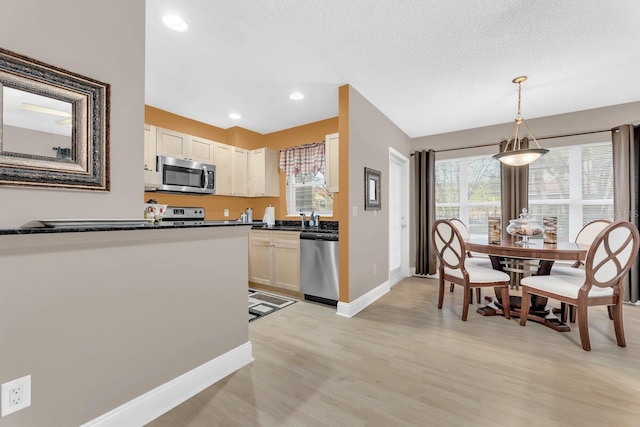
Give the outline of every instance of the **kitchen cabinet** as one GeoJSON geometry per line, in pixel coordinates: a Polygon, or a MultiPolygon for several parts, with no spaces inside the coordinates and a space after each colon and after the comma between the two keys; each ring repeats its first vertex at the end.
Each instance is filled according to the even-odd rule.
{"type": "Polygon", "coordinates": [[[151,125],[145,124],[144,129],[144,169],[147,171],[156,171],[156,155],[157,150],[156,143],[156,127],[151,125]]]}
{"type": "Polygon", "coordinates": [[[339,192],[339,133],[334,133],[325,136],[325,162],[326,172],[325,176],[327,189],[331,192],[339,192]]]}
{"type": "Polygon", "coordinates": [[[144,188],[148,191],[152,191],[158,188],[162,184],[161,174],[157,172],[156,157],[156,127],[151,125],[145,124],[144,129],[144,188]]]}
{"type": "Polygon", "coordinates": [[[277,151],[266,148],[249,151],[249,195],[252,197],[278,197],[280,184],[278,171],[279,165],[279,156],[277,151]]]}
{"type": "Polygon", "coordinates": [[[206,139],[189,135],[175,131],[157,127],[156,135],[156,153],[159,155],[183,159],[212,164],[213,160],[213,152],[214,142],[206,139]]]}
{"type": "Polygon", "coordinates": [[[214,141],[213,141],[198,137],[192,136],[190,138],[190,151],[189,158],[194,161],[209,164],[213,164],[213,151],[214,141]]]}
{"type": "Polygon", "coordinates": [[[248,151],[244,149],[237,147],[215,142],[213,148],[213,163],[216,167],[216,195],[239,196],[248,196],[248,191],[247,164],[248,160],[248,151]]]}
{"type": "Polygon", "coordinates": [[[298,232],[269,230],[251,230],[249,234],[249,281],[259,284],[268,285],[291,291],[300,292],[300,241],[298,232]]]}

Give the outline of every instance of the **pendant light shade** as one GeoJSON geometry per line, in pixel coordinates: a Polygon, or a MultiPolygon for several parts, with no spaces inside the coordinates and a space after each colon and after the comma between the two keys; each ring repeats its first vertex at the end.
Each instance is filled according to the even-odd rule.
{"type": "Polygon", "coordinates": [[[549,150],[541,148],[538,142],[522,116],[520,111],[521,97],[521,84],[528,78],[525,76],[520,76],[513,79],[513,83],[518,84],[518,107],[516,119],[506,144],[503,151],[493,156],[494,159],[498,160],[504,164],[511,166],[522,166],[527,165],[538,159],[543,155],[549,152],[549,150]],[[537,148],[522,147],[527,138],[521,139],[521,133],[520,128],[523,124],[531,138],[535,143],[537,148]]]}

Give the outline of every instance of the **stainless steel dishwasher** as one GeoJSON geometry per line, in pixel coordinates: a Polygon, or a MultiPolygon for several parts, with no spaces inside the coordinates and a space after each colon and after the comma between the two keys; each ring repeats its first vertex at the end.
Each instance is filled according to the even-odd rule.
{"type": "Polygon", "coordinates": [[[332,232],[305,230],[300,233],[300,286],[306,300],[337,306],[339,296],[338,241],[338,232],[332,232]]]}

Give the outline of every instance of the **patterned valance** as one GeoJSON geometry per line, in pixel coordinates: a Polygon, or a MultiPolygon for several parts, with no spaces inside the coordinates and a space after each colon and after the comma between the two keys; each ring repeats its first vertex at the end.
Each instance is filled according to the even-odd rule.
{"type": "Polygon", "coordinates": [[[321,173],[325,174],[325,143],[321,142],[299,146],[291,147],[280,151],[280,168],[287,176],[299,174],[305,175],[321,173]]]}

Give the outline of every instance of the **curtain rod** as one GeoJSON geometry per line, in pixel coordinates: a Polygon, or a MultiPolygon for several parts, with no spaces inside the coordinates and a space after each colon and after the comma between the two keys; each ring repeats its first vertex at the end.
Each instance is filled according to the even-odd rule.
{"type": "MultiPolygon", "coordinates": [[[[592,134],[598,133],[609,132],[612,130],[610,129],[602,129],[604,130],[588,131],[575,133],[554,135],[535,138],[538,140],[543,140],[559,138],[592,134]]],[[[463,150],[468,149],[489,147],[494,146],[499,146],[501,143],[490,143],[486,144],[482,144],[470,146],[437,150],[433,151],[437,153],[440,152],[445,152],[463,150]]],[[[410,154],[412,157],[415,153],[415,152],[410,154]]]]}

